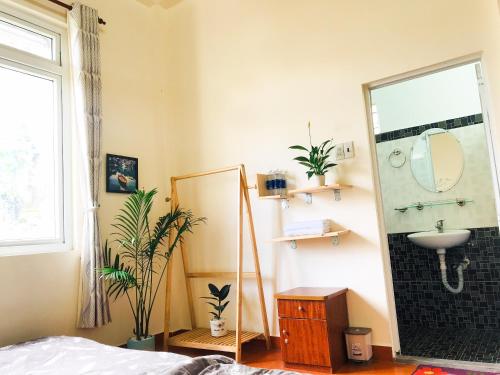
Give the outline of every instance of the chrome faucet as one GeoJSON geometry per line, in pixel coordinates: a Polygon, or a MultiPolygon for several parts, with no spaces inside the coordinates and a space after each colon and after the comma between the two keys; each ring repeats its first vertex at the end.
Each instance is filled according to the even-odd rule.
{"type": "Polygon", "coordinates": [[[438,233],[443,233],[444,231],[444,221],[445,220],[441,219],[437,221],[435,227],[438,231],[438,233]]]}

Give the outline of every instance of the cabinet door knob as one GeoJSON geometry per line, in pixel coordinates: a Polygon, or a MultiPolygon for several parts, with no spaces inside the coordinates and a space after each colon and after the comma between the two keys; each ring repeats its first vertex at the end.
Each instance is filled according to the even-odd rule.
{"type": "Polygon", "coordinates": [[[285,339],[284,342],[286,344],[288,344],[288,339],[285,339]]]}
{"type": "Polygon", "coordinates": [[[305,310],[302,306],[298,306],[298,310],[302,312],[305,310]]]}
{"type": "Polygon", "coordinates": [[[282,333],[284,334],[282,335],[287,335],[287,333],[286,329],[283,329],[282,333]]]}

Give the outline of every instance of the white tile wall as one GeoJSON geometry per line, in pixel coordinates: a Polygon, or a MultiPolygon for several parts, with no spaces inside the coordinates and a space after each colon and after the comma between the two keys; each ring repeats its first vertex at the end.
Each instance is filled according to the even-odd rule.
{"type": "Polygon", "coordinates": [[[430,230],[434,228],[435,222],[439,219],[445,219],[445,228],[473,228],[498,226],[489,154],[486,142],[485,129],[483,123],[449,130],[460,142],[464,151],[465,162],[463,175],[457,185],[446,192],[436,193],[425,190],[417,183],[412,174],[410,166],[410,157],[411,147],[416,137],[411,137],[378,143],[377,150],[386,229],[388,233],[397,233],[430,230]],[[421,201],[429,201],[450,199],[465,198],[475,201],[462,207],[455,205],[449,205],[425,207],[421,212],[414,208],[409,209],[404,213],[398,212],[394,208],[421,201]],[[388,161],[389,155],[394,148],[400,148],[405,154],[407,158],[405,165],[400,168],[393,168],[388,161]]]}

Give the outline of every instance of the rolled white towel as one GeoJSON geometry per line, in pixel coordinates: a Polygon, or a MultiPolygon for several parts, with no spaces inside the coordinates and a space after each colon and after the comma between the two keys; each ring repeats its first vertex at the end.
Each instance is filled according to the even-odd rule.
{"type": "Polygon", "coordinates": [[[314,235],[319,234],[324,234],[330,232],[331,228],[331,220],[315,220],[313,221],[301,222],[293,223],[289,224],[284,227],[284,235],[287,236],[314,235]]]}
{"type": "Polygon", "coordinates": [[[301,229],[289,231],[284,231],[284,235],[288,237],[292,236],[313,235],[322,235],[329,232],[329,230],[327,230],[320,228],[313,228],[311,229],[301,229]]]}

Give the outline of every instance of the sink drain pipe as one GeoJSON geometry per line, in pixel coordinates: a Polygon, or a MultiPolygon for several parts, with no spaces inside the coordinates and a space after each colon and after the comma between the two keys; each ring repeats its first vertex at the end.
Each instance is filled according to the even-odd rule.
{"type": "Polygon", "coordinates": [[[463,271],[467,268],[470,263],[469,259],[466,256],[464,259],[457,267],[458,283],[458,287],[454,288],[448,283],[447,276],[447,272],[446,259],[445,257],[446,253],[446,249],[437,249],[437,253],[439,257],[441,274],[442,281],[447,290],[454,294],[460,293],[463,289],[464,282],[463,277],[463,271]]]}

